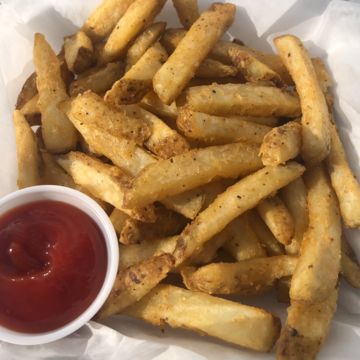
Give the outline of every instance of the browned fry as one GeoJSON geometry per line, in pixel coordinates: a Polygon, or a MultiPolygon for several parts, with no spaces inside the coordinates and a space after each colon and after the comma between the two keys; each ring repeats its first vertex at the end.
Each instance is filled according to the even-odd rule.
{"type": "Polygon", "coordinates": [[[262,161],[265,166],[269,165],[272,166],[285,163],[287,161],[294,158],[300,154],[301,146],[301,132],[302,128],[299,122],[295,121],[291,121],[281,126],[274,128],[264,136],[260,150],[260,154],[262,161]]]}
{"type": "Polygon", "coordinates": [[[184,283],[188,289],[195,291],[200,291],[209,294],[219,294],[223,295],[234,294],[249,294],[257,289],[273,285],[277,279],[292,275],[296,266],[297,258],[286,255],[260,258],[245,260],[235,263],[213,263],[202,267],[198,269],[192,268],[184,268],[181,272],[184,283]]]}
{"type": "Polygon", "coordinates": [[[261,144],[265,135],[272,129],[268,126],[259,124],[254,121],[248,121],[247,117],[234,116],[230,117],[222,117],[189,110],[185,108],[181,108],[177,120],[177,127],[189,138],[198,140],[205,144],[212,145],[218,145],[242,141],[253,143],[261,144]]]}
{"type": "Polygon", "coordinates": [[[331,90],[331,87],[333,84],[331,77],[323,61],[319,58],[313,58],[312,61],[313,66],[320,84],[322,90],[325,96],[329,109],[332,108],[334,100],[333,97],[331,90]]]}
{"type": "Polygon", "coordinates": [[[175,8],[180,21],[183,26],[187,29],[189,29],[194,22],[198,19],[200,15],[198,5],[198,0],[173,0],[173,4],[175,8]]]}
{"type": "Polygon", "coordinates": [[[174,101],[194,75],[200,64],[204,60],[211,49],[231,24],[234,18],[236,8],[233,4],[225,3],[214,3],[209,9],[201,14],[200,18],[196,20],[165,64],[163,65],[154,77],[153,82],[154,91],[164,103],[169,104],[174,101]],[[194,44],[201,44],[201,46],[194,46],[194,44]]]}
{"type": "Polygon", "coordinates": [[[36,77],[36,73],[34,72],[26,79],[18,96],[15,108],[19,110],[29,101],[37,94],[36,77]]]}
{"type": "Polygon", "coordinates": [[[342,238],[341,268],[341,273],[344,278],[352,287],[360,289],[360,266],[355,254],[346,240],[344,236],[342,238]]]}
{"type": "Polygon", "coordinates": [[[274,87],[246,84],[213,84],[206,86],[197,86],[188,88],[184,95],[185,103],[191,110],[216,115],[241,115],[265,117],[270,116],[297,116],[301,113],[299,100],[297,96],[286,91],[274,87]]]}
{"type": "Polygon", "coordinates": [[[276,289],[277,301],[281,303],[285,303],[288,304],[290,303],[289,291],[291,282],[291,276],[287,277],[284,277],[278,280],[276,284],[276,289]]]}
{"type": "Polygon", "coordinates": [[[161,255],[152,257],[139,263],[122,270],[120,270],[116,278],[114,286],[108,298],[96,316],[97,319],[103,319],[122,312],[127,307],[137,302],[143,297],[163,279],[164,279],[173,266],[174,262],[173,257],[169,254],[163,254],[161,255]]]}
{"type": "Polygon", "coordinates": [[[107,37],[111,32],[119,20],[124,14],[129,6],[134,0],[103,0],[100,4],[90,15],[86,21],[82,29],[93,41],[99,41],[107,37]]]}
{"type": "Polygon", "coordinates": [[[20,108],[21,112],[25,117],[30,126],[34,126],[41,125],[41,115],[40,110],[38,106],[39,95],[37,93],[36,95],[23,105],[21,109],[20,108]]]}
{"type": "Polygon", "coordinates": [[[206,78],[213,79],[233,77],[237,75],[238,73],[237,69],[233,66],[227,65],[220,62],[216,60],[205,58],[201,63],[199,67],[196,72],[196,77],[201,78],[206,78]]]}
{"type": "Polygon", "coordinates": [[[120,19],[109,36],[99,56],[99,62],[103,64],[117,59],[123,56],[130,43],[143,29],[146,25],[152,22],[156,15],[160,12],[166,1],[167,0],[134,0],[130,5],[123,16],[120,19]]]}
{"type": "Polygon", "coordinates": [[[120,234],[125,224],[125,221],[130,217],[126,213],[118,209],[114,208],[112,212],[111,211],[110,219],[114,228],[118,235],[119,234],[120,234]]]}
{"type": "Polygon", "coordinates": [[[178,110],[175,102],[174,102],[169,105],[164,104],[153,91],[151,91],[145,95],[140,102],[139,105],[146,110],[158,116],[166,119],[168,118],[172,120],[176,119],[178,115],[178,110]]]}

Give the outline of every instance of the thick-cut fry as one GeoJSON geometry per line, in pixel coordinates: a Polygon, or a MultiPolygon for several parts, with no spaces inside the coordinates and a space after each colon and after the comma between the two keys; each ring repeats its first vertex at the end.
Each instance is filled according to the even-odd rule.
{"type": "Polygon", "coordinates": [[[139,144],[141,144],[147,139],[148,139],[151,133],[150,125],[145,121],[132,117],[126,115],[120,111],[107,105],[101,97],[90,91],[87,91],[68,102],[61,104],[61,108],[72,121],[73,122],[77,121],[80,123],[94,124],[104,129],[115,136],[124,137],[135,141],[139,144]]]}
{"type": "Polygon", "coordinates": [[[176,130],[171,129],[166,123],[156,116],[148,111],[147,111],[136,105],[128,105],[119,107],[126,114],[147,122],[151,125],[152,129],[151,135],[145,143],[145,146],[152,152],[162,158],[166,159],[172,156],[184,153],[191,148],[185,138],[179,134],[176,130]]]}
{"type": "Polygon", "coordinates": [[[289,211],[283,202],[279,197],[275,195],[271,198],[265,199],[257,205],[257,209],[261,217],[273,234],[278,241],[285,245],[289,245],[294,234],[294,221],[289,211]]]}
{"type": "Polygon", "coordinates": [[[246,117],[223,117],[192,111],[183,107],[179,113],[177,120],[177,126],[188,138],[199,140],[203,143],[207,144],[218,145],[242,141],[253,143],[261,144],[265,135],[272,129],[265,125],[260,125],[253,121],[248,121],[246,117]]]}
{"type": "Polygon", "coordinates": [[[192,255],[217,233],[224,229],[226,225],[246,211],[256,206],[260,201],[298,177],[304,172],[304,167],[294,162],[289,162],[286,166],[266,167],[246,177],[227,189],[224,193],[220,194],[212,204],[207,209],[203,210],[191,224],[187,226],[180,236],[177,248],[174,254],[178,265],[192,255]]]}
{"type": "Polygon", "coordinates": [[[255,233],[261,245],[265,248],[268,255],[273,256],[284,254],[283,246],[279,243],[270,230],[260,217],[255,211],[250,211],[248,217],[249,215],[249,222],[251,227],[255,233]]]}
{"type": "Polygon", "coordinates": [[[158,22],[151,25],[144,30],[136,39],[127,52],[125,61],[126,65],[127,72],[145,53],[158,39],[165,29],[167,23],[163,22],[158,22]]]}
{"type": "Polygon", "coordinates": [[[190,87],[185,93],[185,104],[192,110],[217,115],[229,115],[268,116],[297,116],[301,113],[299,100],[297,96],[286,91],[273,87],[245,84],[211,84],[213,85],[190,87]]]}
{"type": "Polygon", "coordinates": [[[115,81],[119,79],[123,75],[124,71],[124,65],[120,62],[115,63],[109,63],[103,67],[92,69],[88,71],[83,73],[75,80],[71,83],[70,90],[70,95],[73,96],[83,93],[87,90],[90,90],[94,92],[99,95],[105,92],[111,88],[115,81]]]}
{"type": "Polygon", "coordinates": [[[293,255],[297,255],[299,252],[301,243],[303,239],[304,234],[308,227],[308,223],[309,219],[308,217],[307,194],[307,190],[304,182],[302,178],[299,178],[289,184],[280,191],[280,195],[291,215],[294,222],[294,235],[291,240],[291,243],[285,247],[287,253],[293,255]]]}
{"type": "Polygon", "coordinates": [[[207,78],[214,79],[232,77],[237,76],[238,72],[236,68],[232,66],[224,64],[216,60],[210,59],[204,59],[201,63],[199,67],[196,72],[196,77],[201,78],[207,78]]]}
{"type": "Polygon", "coordinates": [[[29,101],[37,94],[36,77],[37,77],[35,72],[34,72],[26,79],[18,96],[15,108],[19,110],[29,101]]]}
{"type": "Polygon", "coordinates": [[[86,189],[95,196],[109,203],[126,213],[130,216],[141,221],[148,222],[154,222],[156,218],[153,206],[149,206],[139,209],[128,210],[123,207],[123,202],[124,192],[123,188],[129,180],[128,176],[118,168],[101,162],[101,161],[79,152],[71,152],[67,154],[57,157],[57,162],[67,173],[71,175],[76,184],[80,185],[86,189]]]}
{"type": "Polygon", "coordinates": [[[286,35],[276,38],[274,41],[280,56],[290,73],[295,83],[300,98],[302,113],[302,155],[305,161],[312,165],[318,164],[329,154],[330,148],[330,123],[329,114],[326,101],[310,58],[306,50],[300,40],[294,36],[290,35],[286,35]]]}
{"type": "Polygon", "coordinates": [[[178,96],[195,73],[200,64],[205,58],[213,46],[219,39],[231,24],[233,21],[236,9],[234,5],[225,3],[226,4],[214,3],[207,11],[203,12],[198,20],[197,19],[168,60],[160,69],[155,76],[153,82],[154,90],[165,104],[170,104],[178,96]]]}
{"type": "Polygon", "coordinates": [[[118,234],[120,234],[125,224],[125,221],[130,217],[126,213],[118,209],[117,210],[115,207],[110,216],[110,219],[115,230],[118,234]]]}
{"type": "Polygon", "coordinates": [[[156,15],[160,12],[166,1],[167,0],[134,0],[120,19],[108,38],[100,54],[99,59],[99,63],[107,63],[123,56],[127,48],[131,42],[142,29],[154,19],[156,15]]]}
{"type": "Polygon", "coordinates": [[[92,43],[88,36],[82,31],[80,31],[75,34],[69,37],[65,38],[64,43],[64,55],[67,66],[70,71],[77,74],[83,72],[89,68],[93,64],[94,60],[94,51],[92,43]]]}
{"type": "Polygon", "coordinates": [[[140,318],[153,324],[160,326],[168,324],[172,327],[178,327],[192,330],[215,337],[233,344],[264,352],[271,350],[278,336],[280,329],[280,320],[264,310],[244,305],[227,300],[218,298],[205,294],[193,292],[170,285],[159,285],[148,294],[148,295],[125,311],[126,314],[140,318]]]}
{"type": "Polygon", "coordinates": [[[195,291],[199,291],[211,294],[248,294],[260,287],[272,286],[276,280],[283,277],[292,275],[296,266],[297,258],[286,255],[277,256],[245,260],[235,263],[213,263],[202,267],[198,269],[192,268],[184,268],[181,272],[184,283],[188,289],[195,291]]]}
{"type": "Polygon", "coordinates": [[[19,189],[40,184],[41,181],[39,173],[41,161],[35,135],[31,129],[24,116],[19,110],[15,110],[13,117],[16,139],[16,145],[18,169],[17,185],[19,189]]]}
{"type": "Polygon", "coordinates": [[[342,239],[341,268],[341,274],[350,285],[355,288],[360,288],[360,266],[356,256],[344,237],[342,239]]]}
{"type": "Polygon", "coordinates": [[[122,78],[114,83],[112,87],[105,95],[105,101],[113,105],[130,104],[139,102],[142,98],[151,88],[153,78],[155,74],[165,62],[167,58],[167,53],[159,43],[156,44],[150,47],[143,55],[125,74],[122,78]]]}
{"type": "Polygon", "coordinates": [[[282,86],[282,81],[279,75],[265,64],[260,61],[246,50],[240,47],[234,46],[228,51],[228,53],[233,63],[237,68],[243,75],[247,81],[251,82],[266,81],[271,81],[278,86],[282,86]]]}
{"type": "Polygon", "coordinates": [[[123,16],[127,9],[134,0],[103,0],[99,6],[92,12],[86,21],[82,29],[92,40],[97,42],[107,37],[111,32],[121,17],[123,16]]]}
{"type": "Polygon", "coordinates": [[[104,304],[96,316],[97,319],[102,319],[121,312],[129,306],[137,302],[158,284],[161,280],[165,278],[168,273],[171,269],[174,263],[173,258],[170,254],[163,254],[143,261],[128,268],[120,271],[117,275],[112,291],[104,304]]]}
{"type": "Polygon", "coordinates": [[[235,260],[240,261],[255,258],[265,257],[266,253],[264,249],[261,245],[259,240],[256,234],[252,228],[249,221],[249,214],[245,213],[237,218],[225,228],[231,235],[225,243],[224,248],[235,260]]]}
{"type": "Polygon", "coordinates": [[[305,181],[308,187],[309,227],[305,234],[301,247],[299,261],[292,279],[290,294],[291,300],[306,301],[312,303],[317,303],[323,301],[331,295],[333,290],[336,286],[340,269],[341,226],[339,212],[335,195],[327,178],[324,169],[320,166],[308,171],[305,175],[305,181]]]}
{"type": "Polygon", "coordinates": [[[302,128],[299,122],[295,121],[291,121],[281,126],[274,128],[268,133],[264,137],[260,150],[260,154],[262,161],[265,166],[273,166],[285,163],[287,161],[294,158],[299,155],[301,148],[301,132],[302,128]]]}
{"type": "Polygon", "coordinates": [[[173,0],[173,4],[175,8],[180,21],[184,28],[189,29],[196,20],[198,19],[200,15],[198,5],[198,0],[173,0]]]}
{"type": "Polygon", "coordinates": [[[77,134],[75,129],[69,120],[57,107],[58,104],[68,98],[66,91],[65,85],[61,76],[60,67],[60,62],[43,35],[39,34],[35,34],[34,51],[34,61],[37,77],[37,88],[39,92],[39,107],[41,111],[42,121],[42,135],[46,147],[50,152],[59,153],[69,150],[75,147],[77,140],[77,134]]]}
{"type": "Polygon", "coordinates": [[[201,149],[195,149],[180,155],[174,156],[166,160],[162,160],[150,165],[141,172],[134,181],[131,188],[126,195],[126,206],[131,207],[137,206],[140,204],[148,204],[165,198],[197,187],[210,182],[216,177],[233,178],[247,174],[260,168],[262,164],[257,156],[258,147],[256,146],[244,143],[237,143],[228,145],[208,147],[201,149]],[[163,175],[159,179],[159,174],[163,175]]]}
{"type": "Polygon", "coordinates": [[[332,289],[328,297],[325,298],[323,302],[312,304],[305,302],[297,301],[293,301],[288,309],[288,317],[285,325],[282,330],[281,335],[277,343],[276,356],[277,360],[296,360],[315,359],[322,345],[326,339],[330,327],[330,323],[335,312],[338,292],[337,289],[332,289]]]}
{"type": "Polygon", "coordinates": [[[146,110],[156,115],[164,118],[168,118],[172,120],[176,119],[178,115],[178,110],[175,102],[174,102],[169,105],[164,104],[153,91],[151,91],[143,97],[140,102],[139,105],[146,110]]]}
{"type": "Polygon", "coordinates": [[[331,124],[330,130],[331,132],[331,146],[330,153],[326,161],[327,163],[327,168],[330,175],[332,185],[335,191],[337,196],[342,217],[346,226],[353,228],[360,228],[360,186],[348,163],[345,152],[338,133],[335,124],[331,124]]]}

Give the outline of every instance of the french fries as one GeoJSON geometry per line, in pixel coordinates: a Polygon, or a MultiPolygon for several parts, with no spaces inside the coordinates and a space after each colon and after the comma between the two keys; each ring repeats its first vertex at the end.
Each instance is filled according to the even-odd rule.
{"type": "Polygon", "coordinates": [[[257,205],[257,209],[261,217],[273,234],[278,241],[285,245],[289,245],[294,234],[294,221],[289,211],[283,202],[277,195],[273,196],[273,197],[265,199],[257,205]]]}
{"type": "Polygon", "coordinates": [[[277,49],[282,60],[288,69],[295,83],[300,99],[302,111],[302,155],[305,161],[312,165],[316,165],[326,158],[330,150],[330,122],[328,108],[320,85],[315,71],[310,58],[300,40],[294,36],[288,35],[275,38],[274,42],[277,49]]]}
{"type": "Polygon", "coordinates": [[[346,226],[353,228],[360,228],[360,186],[347,161],[345,152],[338,133],[335,124],[331,124],[330,128],[331,140],[331,146],[330,153],[326,160],[328,171],[330,175],[332,185],[336,193],[339,203],[341,214],[346,226]]]}
{"type": "Polygon", "coordinates": [[[111,32],[119,20],[125,13],[127,9],[134,0],[102,0],[101,4],[92,12],[86,21],[83,27],[83,31],[95,42],[102,40],[108,36],[111,32]]]}
{"type": "Polygon", "coordinates": [[[169,254],[163,254],[149,259],[119,271],[116,278],[114,286],[110,295],[96,316],[97,319],[102,319],[121,312],[126,308],[140,300],[143,297],[163,279],[171,269],[173,265],[173,257],[169,254]]]}
{"type": "Polygon", "coordinates": [[[323,301],[330,296],[336,286],[340,269],[341,226],[339,212],[335,196],[324,171],[323,167],[317,167],[305,173],[305,179],[308,189],[309,227],[304,236],[300,251],[300,257],[291,282],[290,295],[291,300],[298,301],[306,301],[310,303],[318,303],[323,301]]]}
{"type": "Polygon", "coordinates": [[[274,128],[265,135],[260,149],[260,154],[262,161],[265,166],[273,166],[285,163],[287,161],[296,157],[300,153],[301,147],[301,125],[296,121],[292,121],[280,126],[274,128]]]}
{"type": "Polygon", "coordinates": [[[40,110],[38,106],[39,96],[37,93],[36,95],[27,102],[21,107],[21,112],[25,117],[30,126],[34,126],[42,124],[41,123],[41,115],[40,110]]]}
{"type": "Polygon", "coordinates": [[[110,89],[115,82],[123,75],[124,71],[124,65],[120,62],[116,62],[114,63],[109,63],[102,67],[98,68],[91,69],[81,74],[71,83],[70,88],[70,95],[73,96],[83,93],[88,90],[90,90],[99,95],[105,92],[110,89]]]}
{"type": "Polygon", "coordinates": [[[207,78],[214,79],[232,77],[237,76],[238,72],[236,68],[232,66],[224,64],[216,60],[210,59],[204,59],[201,63],[199,67],[196,72],[196,77],[201,78],[207,78]]]}
{"type": "Polygon", "coordinates": [[[253,143],[257,144],[261,144],[265,135],[272,129],[266,125],[262,125],[252,121],[248,121],[246,117],[235,116],[231,117],[223,117],[192,111],[183,107],[179,112],[176,123],[179,129],[189,138],[198,140],[205,144],[212,145],[218,145],[231,143],[241,141],[253,143]]]}
{"type": "Polygon", "coordinates": [[[36,140],[35,139],[35,135],[31,129],[24,116],[19,110],[15,110],[13,116],[16,138],[16,144],[18,167],[18,172],[17,185],[19,189],[40,184],[41,182],[39,170],[40,171],[41,160],[36,140]]]}
{"type": "Polygon", "coordinates": [[[148,111],[153,113],[154,114],[163,118],[168,118],[174,120],[177,118],[178,114],[178,110],[175,102],[174,102],[169,105],[164,104],[153,91],[150,91],[142,98],[140,103],[139,104],[141,107],[148,111]]]}
{"type": "Polygon", "coordinates": [[[18,96],[17,101],[15,107],[18,110],[22,109],[24,105],[34,97],[37,93],[36,77],[36,73],[34,72],[26,79],[18,96]]]}
{"type": "Polygon", "coordinates": [[[151,25],[146,28],[136,39],[127,52],[125,60],[126,66],[126,70],[129,70],[145,53],[158,39],[165,29],[167,23],[163,22],[159,22],[151,25]]]}
{"type": "Polygon", "coordinates": [[[128,176],[117,167],[106,164],[101,161],[79,152],[71,152],[67,154],[57,157],[57,162],[67,173],[71,175],[75,183],[87,189],[92,195],[105,201],[126,213],[130,216],[141,221],[148,222],[153,222],[156,220],[154,207],[150,206],[139,209],[130,210],[123,207],[124,187],[129,180],[128,176]]]}
{"type": "Polygon", "coordinates": [[[106,92],[105,97],[105,101],[116,106],[116,105],[127,104],[133,104],[139,102],[142,98],[151,88],[153,78],[155,74],[160,68],[167,58],[167,53],[159,43],[156,43],[147,50],[142,56],[125,74],[122,78],[114,83],[111,89],[106,92]]]}
{"type": "Polygon", "coordinates": [[[99,63],[104,64],[117,59],[123,56],[128,46],[138,33],[142,31],[149,21],[150,21],[160,12],[166,1],[167,0],[134,0],[129,6],[112,31],[99,55],[99,63]]]}
{"type": "Polygon", "coordinates": [[[64,45],[64,55],[65,59],[68,69],[74,73],[78,74],[88,69],[92,64],[94,60],[94,51],[93,46],[91,41],[85,33],[80,31],[75,34],[69,37],[65,38],[64,45]]]}
{"type": "Polygon", "coordinates": [[[191,224],[187,226],[180,236],[177,247],[174,254],[178,266],[185,260],[195,253],[199,248],[216,234],[220,232],[229,223],[235,218],[250,209],[256,206],[261,200],[280,188],[302,175],[304,171],[304,167],[294,162],[291,162],[284,166],[272,167],[266,167],[246,177],[227,189],[224,193],[220,194],[212,204],[206,209],[201,212],[191,224]]]}
{"type": "Polygon", "coordinates": [[[233,21],[235,13],[235,5],[224,3],[226,4],[215,3],[197,19],[188,32],[179,44],[167,61],[154,76],[153,83],[154,90],[162,101],[167,104],[173,102],[194,75],[199,65],[205,58],[213,46],[219,39],[231,24],[233,21]],[[201,47],[196,45],[201,43],[201,47]]]}
{"type": "Polygon", "coordinates": [[[236,303],[226,300],[210,296],[206,294],[196,293],[183,289],[169,285],[159,285],[139,302],[126,310],[126,314],[137,317],[156,325],[168,324],[173,327],[178,327],[191,329],[223,340],[233,344],[259,351],[269,351],[273,346],[277,338],[280,328],[280,320],[264,310],[236,303]]]}
{"type": "Polygon", "coordinates": [[[278,116],[285,116],[294,117],[300,115],[300,104],[297,96],[285,91],[277,88],[266,86],[243,84],[213,84],[211,85],[190,87],[185,93],[185,103],[187,107],[194,111],[202,112],[215,115],[240,115],[265,117],[278,116]]]}
{"type": "Polygon", "coordinates": [[[350,247],[346,241],[344,237],[342,239],[341,266],[341,273],[344,278],[352,287],[356,288],[360,288],[360,267],[355,255],[350,247]]]}
{"type": "Polygon", "coordinates": [[[286,255],[252,259],[240,261],[235,263],[215,263],[204,266],[198,269],[190,268],[184,268],[181,272],[184,283],[188,289],[195,291],[200,291],[209,294],[220,294],[224,295],[233,294],[251,294],[252,291],[256,291],[261,288],[273,285],[277,279],[292,275],[296,266],[297,258],[286,255]]]}
{"type": "Polygon", "coordinates": [[[178,15],[180,21],[184,28],[189,29],[194,22],[199,18],[200,14],[199,12],[197,0],[173,0],[173,4],[175,8],[178,15]]]}
{"type": "Polygon", "coordinates": [[[145,168],[135,179],[131,187],[127,193],[125,201],[126,206],[130,207],[147,204],[164,199],[169,196],[181,193],[207,183],[218,176],[226,178],[235,178],[241,175],[247,174],[261,167],[260,161],[257,155],[257,147],[248,144],[240,143],[236,143],[217,147],[210,147],[202,149],[196,149],[170,158],[166,160],[161,160],[145,168]],[[159,173],[165,174],[162,179],[157,178],[159,173]],[[184,169],[180,173],[179,169],[184,169]]]}
{"type": "Polygon", "coordinates": [[[65,152],[74,148],[77,142],[77,134],[75,129],[69,120],[57,107],[59,103],[67,99],[67,95],[65,85],[61,76],[60,69],[60,62],[42,34],[35,34],[34,51],[34,62],[37,76],[36,79],[37,88],[39,93],[39,107],[41,111],[42,131],[43,140],[48,151],[55,153],[60,153],[65,152]]]}

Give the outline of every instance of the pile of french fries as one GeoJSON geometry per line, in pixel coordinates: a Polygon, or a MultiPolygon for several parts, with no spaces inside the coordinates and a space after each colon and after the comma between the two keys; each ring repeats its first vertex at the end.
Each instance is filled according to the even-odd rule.
{"type": "Polygon", "coordinates": [[[186,328],[250,349],[265,352],[270,351],[276,342],[276,359],[314,359],[326,337],[336,308],[339,274],[353,287],[360,288],[360,267],[342,232],[342,226],[357,229],[360,225],[360,186],[348,164],[336,126],[332,106],[331,79],[321,59],[312,59],[299,39],[291,35],[278,36],[274,41],[278,54],[263,53],[246,46],[240,41],[226,41],[221,39],[234,20],[236,7],[229,3],[215,3],[200,14],[196,0],[172,0],[183,29],[166,29],[166,22],[154,22],[167,0],[104,0],[76,34],[66,37],[61,51],[57,56],[42,34],[35,34],[34,53],[35,71],[23,85],[14,113],[20,188],[41,184],[54,184],[74,188],[94,198],[107,212],[119,236],[120,246],[120,269],[111,294],[97,316],[98,320],[119,313],[136,317],[156,325],[186,328]],[[281,327],[280,320],[266,310],[227,300],[224,295],[258,296],[275,288],[279,302],[290,302],[286,323],[281,327]]]}

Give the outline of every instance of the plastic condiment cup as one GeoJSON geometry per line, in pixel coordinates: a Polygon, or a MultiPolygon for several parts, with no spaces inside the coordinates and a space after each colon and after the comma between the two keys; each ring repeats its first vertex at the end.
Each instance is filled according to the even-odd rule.
{"type": "Polygon", "coordinates": [[[107,266],[105,278],[102,286],[96,297],[87,309],[79,316],[67,324],[57,329],[51,331],[40,333],[25,333],[14,331],[0,325],[0,340],[13,344],[24,345],[35,345],[48,343],[63,338],[79,329],[89,321],[98,311],[106,300],[111,290],[115,280],[117,272],[119,259],[119,250],[117,237],[112,224],[109,218],[102,208],[91,198],[80,192],[66,187],[50,185],[40,185],[16,191],[0,199],[0,216],[17,207],[34,202],[48,200],[58,201],[69,204],[79,209],[92,218],[98,226],[102,233],[106,243],[107,257],[107,266]]]}

